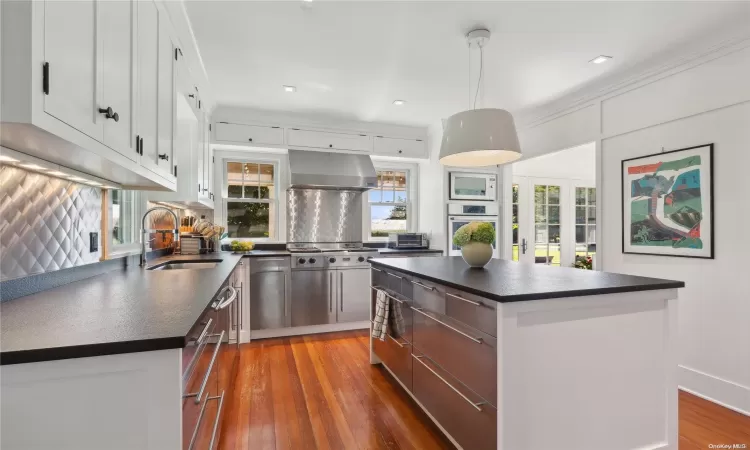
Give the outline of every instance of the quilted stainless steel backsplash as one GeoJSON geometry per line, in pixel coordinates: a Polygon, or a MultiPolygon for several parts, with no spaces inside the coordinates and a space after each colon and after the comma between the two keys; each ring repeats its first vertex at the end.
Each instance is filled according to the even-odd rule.
{"type": "Polygon", "coordinates": [[[287,243],[362,243],[362,192],[341,190],[303,189],[293,188],[287,190],[288,216],[287,243]]]}
{"type": "Polygon", "coordinates": [[[0,280],[6,280],[98,262],[101,254],[101,189],[4,165],[0,165],[0,280]],[[100,232],[99,252],[89,253],[89,232],[100,232]]]}

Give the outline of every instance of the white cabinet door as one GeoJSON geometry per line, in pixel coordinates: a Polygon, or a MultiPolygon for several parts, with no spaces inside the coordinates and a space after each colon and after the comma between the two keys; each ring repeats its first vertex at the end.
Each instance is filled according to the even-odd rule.
{"type": "Polygon", "coordinates": [[[363,152],[372,152],[372,141],[369,136],[362,134],[336,133],[297,129],[287,129],[287,145],[294,147],[302,147],[339,150],[351,150],[363,152]]]}
{"type": "Polygon", "coordinates": [[[160,171],[168,176],[173,174],[174,155],[175,77],[176,47],[173,43],[166,14],[159,13],[158,46],[158,142],[157,151],[158,155],[157,164],[160,171]]]}
{"type": "Polygon", "coordinates": [[[426,147],[424,141],[420,140],[412,139],[390,138],[381,136],[374,136],[374,152],[376,155],[395,156],[420,158],[425,156],[426,147]]]}
{"type": "Polygon", "coordinates": [[[204,141],[205,131],[205,118],[202,111],[197,111],[197,116],[198,120],[196,132],[197,137],[194,146],[193,152],[197,157],[196,165],[197,171],[196,178],[198,185],[198,197],[202,199],[205,198],[208,192],[208,187],[204,176],[207,170],[205,166],[206,164],[204,141]]]}
{"type": "Polygon", "coordinates": [[[210,173],[212,166],[212,159],[210,153],[210,134],[208,129],[209,123],[209,117],[206,111],[202,111],[204,119],[203,126],[203,138],[202,143],[203,147],[204,163],[203,182],[205,186],[204,193],[205,197],[209,199],[213,189],[210,183],[211,178],[210,173]]]}
{"type": "Polygon", "coordinates": [[[250,145],[283,145],[283,131],[281,127],[258,126],[220,122],[216,123],[216,141],[235,142],[250,145]]]}
{"type": "Polygon", "coordinates": [[[101,46],[102,85],[100,107],[104,109],[111,108],[118,117],[103,120],[103,143],[112,149],[132,160],[138,160],[137,148],[133,126],[132,96],[134,91],[134,67],[133,63],[134,47],[134,22],[135,2],[123,1],[105,1],[97,3],[98,13],[99,42],[101,46]]]}
{"type": "Polygon", "coordinates": [[[97,100],[97,66],[96,50],[97,6],[93,0],[73,1],[47,0],[44,5],[44,56],[47,75],[47,91],[44,100],[44,111],[49,114],[93,138],[101,141],[103,116],[99,115],[97,100]]]}
{"type": "Polygon", "coordinates": [[[151,0],[137,1],[138,59],[138,107],[137,111],[138,125],[137,131],[141,142],[141,164],[156,173],[160,172],[157,162],[158,146],[158,131],[157,127],[158,115],[158,71],[159,67],[158,54],[158,11],[155,3],[151,0]]]}

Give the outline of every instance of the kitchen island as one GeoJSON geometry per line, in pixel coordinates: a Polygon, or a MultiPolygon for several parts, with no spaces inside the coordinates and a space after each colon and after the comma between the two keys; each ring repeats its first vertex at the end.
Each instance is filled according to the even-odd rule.
{"type": "Polygon", "coordinates": [[[376,320],[376,299],[380,291],[389,300],[390,325],[385,339],[371,338],[371,363],[381,363],[457,447],[466,449],[534,450],[545,449],[576,450],[677,449],[676,314],[677,289],[685,286],[683,282],[583,270],[530,265],[494,259],[483,269],[470,269],[460,257],[372,259],[372,320],[376,320]]]}

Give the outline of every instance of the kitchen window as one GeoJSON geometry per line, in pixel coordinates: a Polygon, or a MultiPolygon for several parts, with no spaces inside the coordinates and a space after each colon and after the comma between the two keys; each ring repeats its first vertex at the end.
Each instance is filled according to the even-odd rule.
{"type": "Polygon", "coordinates": [[[377,170],[377,187],[367,191],[368,201],[366,205],[365,235],[364,240],[366,241],[387,239],[389,233],[413,231],[413,221],[411,215],[412,193],[411,189],[412,170],[408,169],[383,168],[377,170]]]}
{"type": "Polygon", "coordinates": [[[278,200],[276,188],[277,165],[273,163],[251,162],[227,162],[225,170],[225,183],[227,187],[226,196],[223,200],[228,236],[232,238],[277,239],[277,222],[278,200]]]}
{"type": "Polygon", "coordinates": [[[126,246],[137,242],[135,234],[136,215],[135,208],[136,204],[135,197],[136,199],[135,191],[123,190],[111,190],[112,208],[112,229],[110,230],[112,238],[112,243],[113,247],[122,246],[126,246]]]}
{"type": "Polygon", "coordinates": [[[593,257],[596,251],[596,188],[575,186],[575,242],[576,256],[593,257]]]}

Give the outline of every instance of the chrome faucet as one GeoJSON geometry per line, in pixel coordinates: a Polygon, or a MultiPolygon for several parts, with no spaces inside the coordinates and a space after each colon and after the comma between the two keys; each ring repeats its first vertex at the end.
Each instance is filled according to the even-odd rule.
{"type": "Polygon", "coordinates": [[[179,239],[179,231],[178,224],[179,220],[175,212],[170,209],[163,206],[157,206],[147,210],[142,217],[141,244],[140,266],[142,267],[146,265],[146,243],[150,242],[148,238],[149,233],[160,232],[174,232],[174,240],[175,246],[179,239]],[[168,230],[146,229],[145,226],[145,222],[148,215],[155,210],[164,210],[173,215],[175,228],[174,230],[168,230]]]}

